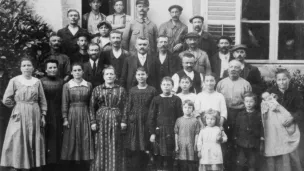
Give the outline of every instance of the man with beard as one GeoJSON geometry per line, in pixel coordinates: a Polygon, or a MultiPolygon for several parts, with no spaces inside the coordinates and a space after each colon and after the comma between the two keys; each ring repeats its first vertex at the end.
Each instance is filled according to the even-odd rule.
{"type": "Polygon", "coordinates": [[[125,60],[123,67],[121,79],[121,86],[123,86],[128,92],[130,88],[131,88],[136,85],[135,73],[136,73],[137,68],[142,67],[144,67],[147,72],[149,76],[147,80],[148,85],[155,87],[156,87],[155,72],[156,74],[156,66],[155,57],[151,55],[148,51],[149,51],[149,41],[147,38],[143,37],[138,37],[136,41],[136,45],[135,46],[137,50],[137,52],[133,54],[125,60]]]}
{"type": "MultiPolygon", "coordinates": [[[[240,44],[239,45],[235,45],[231,50],[232,56],[233,54],[233,59],[235,59],[241,62],[241,68],[240,77],[241,77],[248,81],[251,85],[254,93],[259,97],[263,93],[266,88],[266,85],[265,85],[261,76],[261,74],[258,68],[247,63],[245,61],[247,55],[246,51],[247,49],[246,45],[240,44]]],[[[226,70],[223,77],[226,77],[230,74],[226,70]]]]}
{"type": "Polygon", "coordinates": [[[199,36],[198,47],[207,53],[209,58],[211,58],[216,51],[216,45],[213,36],[209,33],[203,30],[204,17],[200,16],[196,15],[198,16],[194,16],[188,21],[193,24],[193,29],[197,34],[198,32],[199,36]]]}
{"type": "Polygon", "coordinates": [[[219,50],[217,53],[215,53],[211,59],[210,63],[211,63],[212,72],[217,76],[217,79],[221,79],[223,77],[224,71],[228,69],[229,63],[229,61],[233,58],[231,53],[229,51],[232,43],[232,39],[228,36],[221,36],[218,40],[217,42],[219,50]]]}
{"type": "Polygon", "coordinates": [[[224,95],[227,107],[228,115],[227,120],[224,125],[225,131],[228,137],[228,141],[223,148],[224,160],[224,166],[228,171],[232,171],[234,167],[235,159],[234,139],[233,134],[234,129],[235,125],[235,120],[238,113],[245,109],[245,106],[243,102],[243,97],[246,92],[251,92],[252,88],[249,82],[242,78],[240,75],[242,63],[237,60],[231,60],[229,64],[228,72],[229,76],[221,80],[218,84],[216,90],[220,93],[224,95]]]}
{"type": "Polygon", "coordinates": [[[110,33],[110,39],[111,45],[112,47],[110,51],[106,51],[101,53],[101,56],[106,59],[110,59],[111,66],[112,65],[115,69],[116,75],[116,79],[115,83],[118,84],[120,83],[119,80],[121,78],[124,61],[130,56],[129,52],[121,48],[122,34],[122,32],[115,30],[110,33]]]}
{"type": "Polygon", "coordinates": [[[159,29],[159,35],[164,35],[168,37],[169,39],[168,50],[169,50],[173,53],[177,53],[177,54],[181,52],[183,46],[182,41],[183,43],[183,36],[187,34],[188,32],[188,28],[185,24],[180,21],[180,16],[182,13],[183,9],[181,6],[177,5],[173,5],[171,6],[170,6],[168,10],[169,10],[171,17],[171,18],[169,21],[162,24],[159,29]]]}
{"type": "Polygon", "coordinates": [[[112,15],[107,16],[106,20],[111,23],[112,27],[113,30],[117,30],[123,32],[124,32],[126,25],[127,25],[132,21],[132,17],[128,15],[127,15],[123,12],[124,8],[124,0],[114,0],[114,7],[115,13],[112,15]]]}
{"type": "MultiPolygon", "coordinates": [[[[51,59],[53,60],[57,60],[58,62],[58,76],[66,82],[69,80],[70,72],[70,60],[68,56],[62,53],[61,52],[61,46],[62,38],[55,34],[52,34],[49,39],[50,51],[47,53],[43,54],[43,64],[46,63],[44,62],[51,59]]],[[[40,66],[40,71],[43,72],[45,71],[44,66],[45,65],[41,65],[40,66]]],[[[44,75],[43,73],[42,75],[44,75]]]]}
{"type": "Polygon", "coordinates": [[[89,35],[87,34],[79,34],[78,37],[77,43],[79,50],[78,48],[78,52],[74,53],[70,59],[71,59],[71,63],[75,63],[76,62],[80,63],[84,63],[88,61],[89,61],[89,56],[87,52],[88,44],[88,43],[90,40],[89,35]]]}
{"type": "Polygon", "coordinates": [[[184,36],[185,38],[186,43],[188,47],[188,49],[184,51],[179,54],[180,58],[182,59],[184,53],[189,53],[193,54],[195,58],[194,69],[195,70],[198,72],[204,74],[202,75],[210,74],[211,72],[211,67],[210,62],[208,56],[206,52],[198,48],[198,46],[199,34],[195,32],[190,32],[184,36]]]}
{"type": "Polygon", "coordinates": [[[60,29],[57,33],[62,39],[63,52],[70,57],[72,57],[73,54],[77,52],[78,48],[77,42],[78,36],[78,34],[88,34],[88,32],[84,29],[80,27],[79,28],[78,22],[80,18],[79,13],[78,11],[74,9],[69,9],[71,10],[68,10],[67,14],[69,21],[69,25],[64,28],[60,29]]]}
{"type": "Polygon", "coordinates": [[[83,79],[91,83],[92,83],[93,88],[103,83],[104,82],[103,78],[103,74],[102,72],[104,68],[108,65],[110,65],[110,59],[107,58],[99,55],[100,53],[100,48],[98,44],[94,43],[90,43],[88,46],[88,53],[90,58],[89,61],[83,64],[84,73],[83,75],[83,79]]]}
{"type": "Polygon", "coordinates": [[[149,53],[152,54],[156,54],[156,46],[157,42],[156,40],[158,36],[158,32],[156,24],[149,20],[147,16],[147,12],[149,11],[149,1],[147,0],[136,0],[137,18],[130,23],[126,28],[123,34],[123,47],[130,52],[136,52],[137,48],[136,47],[136,42],[138,37],[146,37],[149,42],[149,53]]]}
{"type": "Polygon", "coordinates": [[[191,94],[192,93],[196,93],[197,94],[202,91],[202,87],[204,79],[204,78],[202,74],[194,70],[195,60],[195,58],[193,54],[189,53],[183,53],[181,57],[182,59],[182,63],[183,69],[179,71],[172,76],[172,79],[174,83],[173,92],[177,93],[181,92],[181,89],[179,87],[180,78],[186,76],[190,77],[192,81],[192,85],[190,89],[191,94]]]}
{"type": "Polygon", "coordinates": [[[97,26],[101,21],[105,21],[106,20],[106,16],[102,13],[99,10],[102,4],[101,0],[89,0],[89,4],[91,8],[91,10],[90,12],[83,15],[82,22],[82,28],[87,29],[90,34],[94,35],[98,33],[99,33],[98,30],[97,26]]]}
{"type": "Polygon", "coordinates": [[[174,56],[168,49],[169,43],[168,45],[169,39],[168,37],[164,35],[160,35],[157,40],[158,53],[156,57],[156,79],[157,79],[156,83],[157,87],[156,88],[159,93],[161,93],[160,84],[163,77],[167,76],[172,77],[172,75],[181,69],[179,59],[178,61],[178,56],[174,56]]]}

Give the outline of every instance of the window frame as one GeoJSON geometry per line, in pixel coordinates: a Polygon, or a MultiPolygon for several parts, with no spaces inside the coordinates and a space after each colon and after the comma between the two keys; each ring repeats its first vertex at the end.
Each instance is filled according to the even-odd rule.
{"type": "Polygon", "coordinates": [[[255,59],[245,60],[250,63],[263,64],[295,64],[295,63],[299,64],[304,64],[304,60],[282,60],[278,59],[279,43],[279,24],[283,23],[287,23],[292,24],[300,23],[304,24],[304,20],[279,20],[280,5],[280,1],[278,0],[270,0],[270,20],[249,20],[243,21],[241,20],[242,14],[242,0],[236,0],[237,6],[236,14],[237,18],[236,27],[240,31],[238,35],[236,33],[236,42],[237,44],[241,43],[241,24],[244,23],[268,23],[269,25],[269,55],[269,59],[265,60],[261,60],[255,59]]]}

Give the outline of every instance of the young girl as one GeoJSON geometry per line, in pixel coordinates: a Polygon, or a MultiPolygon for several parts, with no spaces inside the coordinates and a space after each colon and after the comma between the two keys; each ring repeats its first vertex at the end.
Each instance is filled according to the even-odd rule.
{"type": "MultiPolygon", "coordinates": [[[[92,88],[91,83],[87,82],[82,78],[83,72],[83,66],[76,63],[72,65],[72,71],[73,79],[71,80],[63,86],[62,103],[63,127],[64,125],[63,139],[61,155],[61,159],[68,161],[73,161],[77,163],[85,161],[92,160],[94,156],[93,155],[93,146],[91,134],[90,125],[89,105],[92,88]]],[[[73,164],[75,170],[81,170],[86,169],[73,164]]],[[[81,166],[86,166],[88,163],[81,163],[81,166]]]]}
{"type": "Polygon", "coordinates": [[[97,43],[100,47],[100,52],[104,51],[108,51],[111,50],[111,46],[110,42],[109,35],[112,29],[112,27],[110,23],[106,21],[101,21],[97,26],[99,33],[95,35],[95,36],[92,40],[92,42],[97,43]]]}
{"type": "Polygon", "coordinates": [[[126,142],[125,146],[130,152],[131,164],[132,170],[144,170],[147,163],[147,154],[144,153],[148,151],[148,142],[149,144],[148,135],[148,128],[146,125],[147,120],[149,111],[149,107],[154,96],[156,96],[156,89],[148,85],[146,81],[148,77],[148,73],[146,72],[144,67],[139,67],[136,72],[135,76],[137,80],[138,84],[137,86],[131,88],[129,92],[129,97],[126,106],[125,114],[127,117],[127,125],[128,125],[126,138],[126,142]]]}
{"type": "Polygon", "coordinates": [[[160,170],[171,170],[173,165],[173,155],[175,143],[174,136],[174,126],[176,119],[183,115],[182,112],[182,103],[180,98],[172,94],[171,94],[173,86],[173,80],[169,77],[164,77],[161,82],[162,94],[159,95],[153,98],[150,108],[148,124],[149,126],[149,130],[151,134],[150,140],[154,145],[154,154],[156,155],[157,169],[160,170]]]}
{"type": "Polygon", "coordinates": [[[184,102],[186,100],[192,100],[190,101],[194,102],[196,98],[196,94],[190,92],[190,87],[192,86],[192,82],[191,78],[187,76],[183,76],[180,80],[180,81],[179,85],[182,91],[176,95],[181,98],[182,102],[184,102]]]}
{"type": "Polygon", "coordinates": [[[210,109],[204,113],[203,120],[205,123],[206,127],[200,131],[197,144],[198,154],[199,159],[200,157],[200,162],[199,171],[222,171],[223,169],[223,158],[222,154],[221,145],[220,144],[227,141],[227,137],[224,131],[221,130],[219,126],[220,118],[218,112],[214,110],[210,109]]]}
{"type": "Polygon", "coordinates": [[[175,150],[177,154],[176,158],[178,159],[179,167],[181,171],[193,171],[197,170],[197,166],[195,162],[195,153],[197,144],[197,140],[200,129],[200,124],[198,120],[194,117],[193,118],[192,113],[194,110],[194,103],[190,100],[185,100],[183,103],[183,110],[184,116],[181,117],[177,119],[174,130],[175,134],[175,150]]]}

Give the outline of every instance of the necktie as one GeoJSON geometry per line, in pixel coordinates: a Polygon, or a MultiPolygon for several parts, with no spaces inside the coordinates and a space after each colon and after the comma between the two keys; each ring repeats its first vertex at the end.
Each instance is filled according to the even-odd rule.
{"type": "Polygon", "coordinates": [[[93,66],[93,70],[92,70],[94,77],[96,73],[96,61],[94,61],[93,66]]]}

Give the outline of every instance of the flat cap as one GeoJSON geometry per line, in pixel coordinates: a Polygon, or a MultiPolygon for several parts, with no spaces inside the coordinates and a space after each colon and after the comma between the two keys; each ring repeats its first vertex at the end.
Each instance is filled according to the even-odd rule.
{"type": "Polygon", "coordinates": [[[98,23],[97,28],[99,29],[102,25],[106,25],[110,30],[111,32],[112,28],[111,24],[107,21],[103,20],[105,21],[100,21],[102,22],[98,23]]]}
{"type": "Polygon", "coordinates": [[[190,24],[191,22],[192,24],[193,19],[198,18],[202,20],[203,21],[204,21],[204,17],[197,15],[194,16],[189,19],[190,24]]]}
{"type": "Polygon", "coordinates": [[[141,4],[143,4],[149,6],[149,0],[136,0],[136,5],[141,4]]]}
{"type": "Polygon", "coordinates": [[[247,48],[247,46],[243,44],[240,44],[233,46],[230,51],[233,52],[239,49],[243,49],[246,50],[247,48]]]}
{"type": "Polygon", "coordinates": [[[187,33],[184,37],[184,39],[191,38],[199,38],[200,35],[198,33],[194,32],[189,32],[191,33],[187,33]]]}
{"type": "Polygon", "coordinates": [[[183,8],[179,5],[173,5],[168,8],[169,13],[173,8],[177,8],[179,11],[183,11],[183,8]]]}

